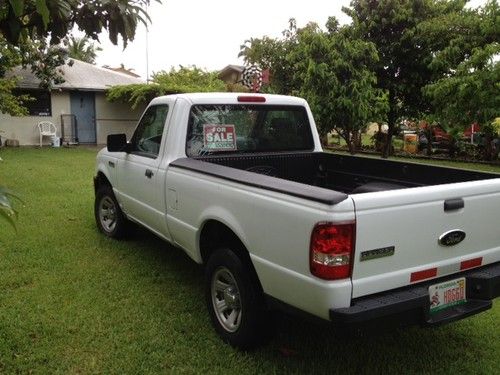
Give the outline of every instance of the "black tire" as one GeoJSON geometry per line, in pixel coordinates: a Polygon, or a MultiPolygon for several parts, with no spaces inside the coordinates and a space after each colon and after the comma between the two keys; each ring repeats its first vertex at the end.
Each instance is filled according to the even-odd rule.
{"type": "Polygon", "coordinates": [[[264,344],[271,336],[271,314],[266,310],[260,286],[247,265],[229,248],[216,249],[207,262],[205,272],[205,285],[206,301],[211,320],[215,329],[224,341],[241,350],[248,350],[264,344]],[[233,314],[239,315],[235,319],[231,318],[233,314]],[[227,307],[225,311],[223,304],[227,307]]]}
{"type": "Polygon", "coordinates": [[[94,213],[97,227],[102,233],[111,238],[119,239],[125,237],[128,227],[128,221],[124,215],[116,199],[111,186],[107,185],[103,185],[98,188],[95,196],[94,213]]]}

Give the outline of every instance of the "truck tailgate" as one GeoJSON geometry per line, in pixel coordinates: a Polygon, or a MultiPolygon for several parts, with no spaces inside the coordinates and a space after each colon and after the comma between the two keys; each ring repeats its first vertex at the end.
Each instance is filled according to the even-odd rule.
{"type": "Polygon", "coordinates": [[[356,217],[356,243],[352,278],[353,284],[353,298],[359,297],[404,286],[438,277],[460,272],[462,267],[484,265],[500,260],[500,179],[487,180],[351,195],[355,205],[356,217]],[[465,238],[459,243],[462,236],[460,232],[465,233],[465,238]],[[452,235],[444,236],[451,231],[452,235]],[[446,239],[450,240],[446,246],[446,239]]]}

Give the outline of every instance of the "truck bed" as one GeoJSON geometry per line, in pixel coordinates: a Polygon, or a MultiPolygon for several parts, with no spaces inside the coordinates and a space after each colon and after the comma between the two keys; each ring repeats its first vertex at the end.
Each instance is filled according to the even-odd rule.
{"type": "Polygon", "coordinates": [[[314,199],[323,201],[329,197],[331,203],[345,199],[347,194],[352,194],[399,189],[422,186],[436,185],[499,178],[500,174],[479,172],[450,168],[411,163],[334,154],[321,152],[313,153],[301,153],[285,153],[241,155],[228,155],[206,156],[201,158],[176,160],[172,165],[196,170],[221,177],[246,183],[256,184],[264,188],[271,188],[296,195],[293,191],[289,191],[294,185],[276,181],[246,173],[236,173],[227,168],[214,168],[213,164],[243,171],[256,173],[262,176],[274,177],[291,182],[302,184],[295,187],[300,191],[301,185],[303,193],[307,193],[305,198],[313,199],[315,193],[321,195],[321,199],[314,199]],[[309,185],[320,189],[305,192],[302,185],[309,185]],[[341,194],[330,194],[323,191],[325,189],[341,194]]]}

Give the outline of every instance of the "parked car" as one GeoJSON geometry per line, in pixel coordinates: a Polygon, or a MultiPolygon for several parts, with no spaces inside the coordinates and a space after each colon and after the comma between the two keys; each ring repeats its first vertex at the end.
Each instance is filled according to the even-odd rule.
{"type": "MultiPolygon", "coordinates": [[[[427,123],[422,123],[419,130],[419,149],[426,149],[430,134],[430,136],[433,148],[444,149],[448,149],[452,143],[452,136],[445,131],[439,124],[430,125],[427,123]]],[[[474,144],[479,144],[482,138],[481,129],[478,123],[473,123],[462,132],[461,137],[462,141],[474,144]]]]}
{"type": "Polygon", "coordinates": [[[129,220],[138,223],[166,241],[184,250],[193,260],[204,266],[206,303],[214,328],[225,341],[239,348],[255,347],[267,337],[272,326],[270,311],[276,309],[305,313],[343,327],[384,321],[419,324],[434,326],[468,317],[491,308],[493,299],[500,295],[500,238],[498,226],[500,207],[500,175],[417,164],[333,154],[323,152],[310,108],[304,99],[286,96],[226,93],[172,95],[156,98],[150,103],[130,140],[123,134],[109,136],[107,147],[97,155],[95,175],[95,217],[98,229],[106,236],[120,238],[127,234],[129,220]]]}

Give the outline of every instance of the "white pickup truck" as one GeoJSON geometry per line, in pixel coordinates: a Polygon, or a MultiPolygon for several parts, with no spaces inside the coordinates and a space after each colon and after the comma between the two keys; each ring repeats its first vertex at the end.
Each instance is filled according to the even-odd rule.
{"type": "Polygon", "coordinates": [[[95,216],[98,228],[107,236],[117,238],[126,235],[129,221],[137,223],[186,252],[193,260],[205,267],[207,305],[214,327],[226,342],[240,348],[256,347],[268,334],[271,326],[270,311],[279,308],[307,313],[342,326],[389,321],[416,324],[435,325],[460,319],[491,308],[493,299],[500,295],[500,175],[416,164],[331,154],[322,151],[312,114],[305,100],[293,97],[255,94],[213,93],[173,95],[155,98],[144,113],[130,141],[122,134],[109,136],[107,148],[100,151],[97,157],[95,184],[95,216]]]}

